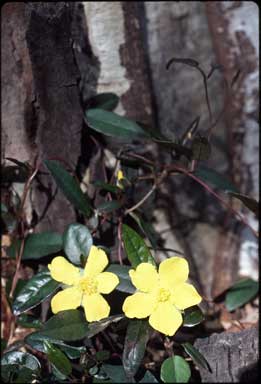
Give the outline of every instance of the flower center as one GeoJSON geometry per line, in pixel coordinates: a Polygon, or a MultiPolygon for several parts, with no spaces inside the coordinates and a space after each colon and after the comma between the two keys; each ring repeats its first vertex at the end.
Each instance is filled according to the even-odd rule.
{"type": "Polygon", "coordinates": [[[85,277],[80,280],[79,285],[80,289],[85,293],[89,295],[96,293],[97,293],[97,282],[93,279],[86,277],[85,277]]]}
{"type": "Polygon", "coordinates": [[[158,290],[157,297],[158,302],[163,302],[168,301],[171,295],[169,290],[164,288],[161,288],[158,290]]]}

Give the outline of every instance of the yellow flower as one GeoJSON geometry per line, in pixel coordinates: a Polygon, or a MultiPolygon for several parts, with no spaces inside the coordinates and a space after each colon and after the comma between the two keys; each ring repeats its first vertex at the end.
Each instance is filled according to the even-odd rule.
{"type": "Polygon", "coordinates": [[[202,299],[194,287],[186,282],[188,278],[189,270],[188,264],[185,259],[178,257],[172,257],[160,263],[158,272],[152,264],[146,263],[142,263],[137,266],[136,270],[130,270],[129,273],[133,285],[137,288],[137,292],[125,299],[123,306],[123,311],[128,318],[145,318],[149,316],[149,324],[155,329],[169,336],[173,336],[177,330],[182,324],[182,316],[180,311],[192,306],[200,303],[202,299]]]}
{"type": "Polygon", "coordinates": [[[52,298],[51,303],[52,312],[55,314],[64,310],[75,309],[81,305],[83,306],[87,322],[98,321],[109,316],[110,311],[110,307],[101,294],[107,294],[113,291],[120,281],[115,274],[108,272],[102,272],[108,264],[108,259],[104,251],[92,245],[85,267],[83,271],[73,265],[61,256],[55,257],[48,266],[52,279],[70,286],[59,292],[52,298]]]}
{"type": "Polygon", "coordinates": [[[122,170],[118,170],[117,175],[117,181],[116,183],[117,187],[122,188],[120,189],[124,189],[124,184],[123,186],[122,180],[126,179],[125,178],[123,173],[122,170]]]}

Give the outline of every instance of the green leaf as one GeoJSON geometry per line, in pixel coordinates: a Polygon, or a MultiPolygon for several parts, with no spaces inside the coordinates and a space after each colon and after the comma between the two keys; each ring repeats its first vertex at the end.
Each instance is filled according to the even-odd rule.
{"type": "Polygon", "coordinates": [[[31,354],[23,352],[17,351],[12,351],[4,354],[1,360],[1,375],[5,382],[9,382],[10,375],[15,374],[21,370],[25,368],[28,370],[30,370],[29,375],[33,373],[39,373],[41,366],[39,361],[36,357],[31,354]]]}
{"type": "Polygon", "coordinates": [[[189,381],[191,374],[190,367],[188,363],[181,356],[175,355],[165,360],[161,366],[161,380],[166,383],[185,383],[189,381]]]}
{"type": "Polygon", "coordinates": [[[75,309],[73,310],[62,311],[50,318],[44,325],[43,330],[42,330],[36,334],[48,337],[58,340],[69,341],[74,341],[82,339],[85,337],[88,331],[88,324],[84,315],[81,311],[75,309]]]}
{"type": "Polygon", "coordinates": [[[101,204],[97,207],[97,210],[100,212],[104,212],[109,213],[114,211],[120,208],[122,205],[123,204],[116,200],[110,200],[112,201],[107,201],[101,204]]]}
{"type": "Polygon", "coordinates": [[[240,192],[237,189],[226,177],[211,169],[206,167],[198,167],[196,171],[193,172],[193,174],[202,180],[213,185],[215,187],[226,192],[228,191],[238,193],[240,192]]]}
{"type": "Polygon", "coordinates": [[[211,369],[208,362],[202,354],[192,345],[188,342],[181,344],[184,349],[188,355],[189,355],[197,366],[200,367],[204,368],[210,371],[211,373],[211,369]]]}
{"type": "Polygon", "coordinates": [[[109,93],[102,93],[95,96],[88,100],[88,104],[89,108],[99,108],[105,110],[110,111],[114,110],[117,106],[119,101],[119,97],[116,94],[107,92],[109,93]]]}
{"type": "Polygon", "coordinates": [[[152,256],[150,251],[147,246],[145,242],[140,235],[131,228],[125,224],[123,224],[122,229],[123,229],[122,234],[125,250],[128,258],[133,267],[136,268],[140,263],[144,262],[148,262],[154,265],[155,265],[155,262],[152,256]]]}
{"type": "Polygon", "coordinates": [[[100,109],[89,109],[85,114],[88,125],[93,129],[105,135],[116,137],[128,138],[131,139],[139,137],[150,137],[148,133],[145,131],[135,122],[111,112],[100,109]]]}
{"type": "Polygon", "coordinates": [[[258,219],[259,216],[259,203],[254,199],[246,195],[241,194],[229,191],[226,192],[231,195],[233,197],[238,199],[251,211],[255,214],[258,219]]]}
{"type": "Polygon", "coordinates": [[[137,372],[140,365],[144,356],[145,351],[146,347],[149,337],[149,332],[150,328],[147,320],[133,319],[135,320],[130,320],[127,329],[124,345],[122,360],[124,369],[128,378],[133,378],[137,372]]]}
{"type": "Polygon", "coordinates": [[[7,341],[5,339],[1,338],[1,357],[3,353],[3,352],[5,349],[7,345],[7,341]]]}
{"type": "Polygon", "coordinates": [[[3,166],[1,170],[1,184],[10,183],[25,183],[28,178],[29,178],[30,174],[29,170],[18,166],[3,166]]]}
{"type": "Polygon", "coordinates": [[[86,348],[82,346],[83,347],[77,347],[69,345],[60,340],[56,340],[56,339],[45,336],[38,332],[35,332],[25,337],[25,343],[29,345],[34,349],[41,352],[45,352],[44,345],[44,341],[46,340],[50,341],[53,345],[58,345],[61,350],[71,359],[76,359],[80,357],[82,353],[86,352],[86,348]]]}
{"type": "Polygon", "coordinates": [[[81,262],[81,255],[88,257],[92,244],[93,246],[93,241],[92,236],[87,227],[81,224],[70,224],[67,228],[63,236],[63,247],[66,254],[71,262],[80,266],[81,262]]]}
{"type": "Polygon", "coordinates": [[[27,283],[19,292],[14,301],[13,306],[13,311],[16,316],[36,306],[57,290],[60,284],[52,279],[48,270],[43,270],[30,279],[27,283]]]}
{"type": "Polygon", "coordinates": [[[121,191],[121,189],[115,185],[103,182],[98,180],[98,181],[93,182],[93,184],[94,186],[103,190],[105,190],[112,193],[116,193],[121,191]]]}
{"type": "Polygon", "coordinates": [[[81,212],[88,217],[91,213],[92,209],[89,201],[87,197],[83,193],[75,179],[66,171],[58,161],[52,160],[45,160],[44,162],[46,166],[51,173],[56,182],[57,186],[61,189],[67,199],[81,212]]]}
{"type": "MultiPolygon", "coordinates": [[[[37,259],[57,252],[61,250],[63,245],[62,237],[59,233],[53,232],[44,232],[37,234],[29,234],[25,240],[24,251],[23,249],[22,260],[37,259]]],[[[7,252],[10,257],[15,258],[16,252],[20,247],[22,241],[18,239],[13,241],[11,245],[8,249],[7,252]]]]}
{"type": "Polygon", "coordinates": [[[157,248],[157,236],[158,236],[154,230],[153,226],[148,222],[143,219],[139,214],[132,212],[130,212],[130,216],[135,220],[144,234],[149,240],[154,250],[155,249],[157,248]]]}
{"type": "Polygon", "coordinates": [[[110,351],[106,350],[100,350],[102,351],[98,351],[95,355],[95,359],[99,361],[104,361],[109,359],[111,354],[110,351]]]}
{"type": "Polygon", "coordinates": [[[58,348],[54,346],[50,343],[50,341],[45,340],[44,342],[45,352],[47,355],[49,361],[50,361],[51,365],[55,367],[61,374],[66,376],[70,375],[72,371],[72,367],[70,362],[63,352],[58,348]]]}
{"type": "Polygon", "coordinates": [[[153,376],[151,372],[147,370],[145,373],[145,374],[142,380],[138,382],[141,383],[158,383],[158,382],[154,375],[153,376]]]}
{"type": "Polygon", "coordinates": [[[191,327],[195,326],[199,324],[204,320],[204,316],[201,310],[198,306],[192,306],[192,307],[185,309],[183,319],[183,326],[190,327],[191,327]]]}
{"type": "Polygon", "coordinates": [[[108,268],[106,270],[107,272],[111,272],[117,275],[120,281],[120,282],[116,288],[116,290],[123,292],[129,293],[133,294],[136,290],[136,289],[133,285],[130,279],[129,272],[131,268],[131,267],[123,265],[115,264],[110,264],[108,268]]]}
{"type": "Polygon", "coordinates": [[[25,314],[21,314],[16,320],[17,324],[18,324],[24,328],[32,328],[41,329],[43,324],[42,323],[40,320],[31,315],[25,314]]]}
{"type": "Polygon", "coordinates": [[[204,160],[208,160],[211,154],[211,147],[209,141],[204,137],[195,137],[192,142],[191,151],[192,149],[192,159],[194,159],[200,161],[204,160]]]}
{"type": "Polygon", "coordinates": [[[99,321],[93,322],[89,324],[87,334],[86,332],[86,337],[90,338],[106,329],[111,323],[114,323],[119,321],[124,318],[124,315],[113,315],[99,321]]]}
{"type": "Polygon", "coordinates": [[[126,376],[123,366],[119,365],[102,364],[102,370],[106,373],[109,378],[113,380],[114,383],[129,383],[129,379],[126,376]]]}
{"type": "Polygon", "coordinates": [[[51,232],[45,232],[37,234],[29,234],[25,241],[25,245],[22,257],[23,260],[32,259],[38,259],[44,256],[60,251],[62,248],[62,237],[59,233],[51,232]]]}
{"type": "Polygon", "coordinates": [[[256,295],[257,295],[259,287],[257,282],[249,278],[245,279],[243,279],[237,282],[227,291],[225,299],[225,305],[228,311],[232,311],[238,308],[252,300],[256,295]]]}

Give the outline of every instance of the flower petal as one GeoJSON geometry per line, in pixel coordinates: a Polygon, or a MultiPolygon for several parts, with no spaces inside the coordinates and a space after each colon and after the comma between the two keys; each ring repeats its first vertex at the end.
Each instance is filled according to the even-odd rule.
{"type": "Polygon", "coordinates": [[[132,318],[145,318],[149,316],[152,312],[155,302],[155,298],[152,294],[146,293],[137,292],[137,293],[127,297],[124,302],[122,307],[123,311],[127,317],[132,318]]]}
{"type": "Polygon", "coordinates": [[[129,273],[132,282],[134,286],[138,289],[143,292],[149,292],[153,290],[158,283],[158,274],[155,267],[152,264],[148,263],[142,263],[137,266],[136,270],[130,270],[129,273]]]}
{"type": "Polygon", "coordinates": [[[189,272],[189,268],[188,263],[184,258],[176,257],[172,257],[170,258],[165,260],[160,264],[159,269],[160,282],[170,288],[173,288],[178,285],[183,283],[187,280],[189,272]]]}
{"type": "Polygon", "coordinates": [[[108,294],[114,290],[115,288],[119,283],[119,279],[114,273],[108,272],[103,272],[98,275],[96,279],[98,283],[98,291],[99,293],[108,294]]]}
{"type": "Polygon", "coordinates": [[[201,297],[193,285],[186,283],[180,285],[173,289],[172,300],[173,303],[177,308],[182,310],[192,306],[200,303],[202,299],[201,297]]]}
{"type": "Polygon", "coordinates": [[[98,292],[97,294],[89,295],[85,295],[83,296],[82,305],[84,308],[86,318],[88,322],[98,321],[109,316],[110,311],[110,307],[105,299],[98,292]]]}
{"type": "Polygon", "coordinates": [[[51,303],[51,308],[53,313],[55,314],[59,312],[64,310],[75,309],[81,305],[82,294],[80,290],[79,290],[75,287],[65,288],[64,290],[59,292],[52,298],[51,303]]]}
{"type": "Polygon", "coordinates": [[[52,278],[57,281],[69,285],[75,285],[80,276],[80,270],[69,262],[63,257],[61,256],[57,256],[59,257],[55,257],[52,261],[51,264],[47,264],[50,271],[51,275],[52,278]]]}
{"type": "Polygon", "coordinates": [[[183,321],[181,313],[169,302],[163,302],[158,304],[157,308],[154,310],[149,318],[149,323],[152,327],[158,331],[162,332],[164,334],[169,336],[173,336],[176,332],[178,328],[182,325],[182,321],[183,321]]]}
{"type": "Polygon", "coordinates": [[[108,259],[106,253],[101,249],[95,246],[92,246],[90,251],[84,271],[84,275],[87,276],[92,277],[96,276],[104,270],[108,263],[108,259]]]}

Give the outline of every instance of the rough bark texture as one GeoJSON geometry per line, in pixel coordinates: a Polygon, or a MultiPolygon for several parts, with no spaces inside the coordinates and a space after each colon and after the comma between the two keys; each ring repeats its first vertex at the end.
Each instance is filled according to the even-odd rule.
{"type": "Polygon", "coordinates": [[[242,331],[233,333],[224,332],[219,334],[214,334],[207,338],[203,339],[197,339],[194,345],[206,358],[210,366],[212,373],[205,369],[200,368],[200,373],[202,382],[216,383],[217,382],[225,382],[229,383],[234,382],[242,382],[246,383],[253,382],[258,382],[258,363],[259,359],[258,332],[257,328],[253,328],[242,331]]]}

